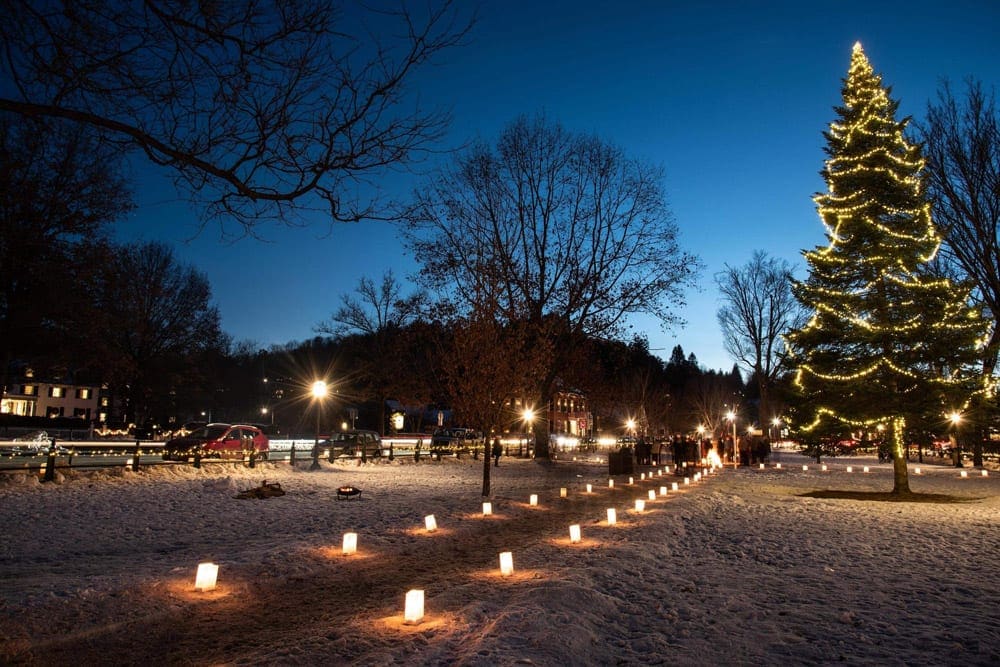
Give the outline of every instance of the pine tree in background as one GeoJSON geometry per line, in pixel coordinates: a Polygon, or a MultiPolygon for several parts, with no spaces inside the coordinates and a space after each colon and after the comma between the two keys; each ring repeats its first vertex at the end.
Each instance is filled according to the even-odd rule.
{"type": "Polygon", "coordinates": [[[806,433],[843,434],[847,432],[883,430],[894,459],[894,494],[909,494],[905,449],[908,429],[932,427],[939,431],[947,423],[946,414],[964,409],[974,394],[988,389],[975,369],[987,324],[969,304],[969,290],[933,273],[931,263],[941,243],[921,181],[923,162],[919,146],[909,143],[903,134],[907,121],[896,122],[897,105],[868,61],[859,43],[855,45],[843,92],[843,106],[835,108],[838,118],[826,133],[828,158],[822,172],[829,190],[814,197],[829,244],[804,253],[810,273],[804,282],[794,282],[794,294],[812,315],[807,324],[788,335],[801,401],[800,429],[806,433]]]}

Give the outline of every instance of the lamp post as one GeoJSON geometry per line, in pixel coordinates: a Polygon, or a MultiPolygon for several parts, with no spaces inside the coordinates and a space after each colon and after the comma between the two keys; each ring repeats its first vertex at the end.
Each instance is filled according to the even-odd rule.
{"type": "Polygon", "coordinates": [[[316,470],[320,469],[319,458],[319,440],[321,424],[321,414],[322,402],[326,397],[328,393],[328,386],[326,382],[321,380],[317,380],[312,385],[311,392],[315,400],[316,416],[316,430],[315,441],[312,455],[313,461],[309,470],[316,470]]]}
{"type": "Polygon", "coordinates": [[[708,454],[704,451],[704,437],[706,430],[704,425],[699,424],[696,430],[698,437],[698,447],[699,461],[708,454]]]}
{"type": "Polygon", "coordinates": [[[952,425],[953,431],[951,435],[953,439],[953,463],[955,467],[962,467],[960,443],[958,436],[959,426],[962,420],[962,414],[956,411],[949,414],[949,419],[952,425]]]}
{"type": "Polygon", "coordinates": [[[772,437],[771,439],[776,441],[777,439],[776,435],[780,437],[780,431],[781,419],[778,417],[774,417],[771,422],[773,428],[772,437]]]}
{"type": "MultiPolygon", "coordinates": [[[[535,418],[535,412],[531,407],[526,407],[522,413],[522,417],[525,426],[526,434],[531,434],[533,429],[533,422],[535,418]]],[[[523,448],[526,438],[521,438],[521,445],[519,448],[519,456],[523,456],[523,448]]]]}
{"type": "Polygon", "coordinates": [[[736,412],[732,410],[727,413],[726,418],[732,423],[732,459],[734,464],[734,468],[738,467],[737,448],[736,412]]]}

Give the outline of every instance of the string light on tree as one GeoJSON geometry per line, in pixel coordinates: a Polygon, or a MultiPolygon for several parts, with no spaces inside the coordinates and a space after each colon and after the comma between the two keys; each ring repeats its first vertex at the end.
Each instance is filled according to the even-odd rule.
{"type": "Polygon", "coordinates": [[[796,370],[795,385],[799,393],[796,422],[805,438],[839,437],[852,428],[884,428],[894,456],[894,493],[909,493],[904,449],[908,428],[931,431],[940,426],[946,406],[967,405],[973,395],[991,389],[974,370],[988,327],[969,299],[969,289],[938,274],[930,263],[941,247],[941,234],[931,218],[931,206],[923,190],[921,147],[905,139],[906,121],[896,121],[897,106],[859,44],[855,44],[842,92],[843,104],[835,109],[838,117],[826,134],[826,160],[823,171],[828,190],[813,197],[826,232],[827,245],[804,253],[809,271],[806,280],[794,282],[794,294],[813,315],[806,324],[786,337],[796,370]]]}

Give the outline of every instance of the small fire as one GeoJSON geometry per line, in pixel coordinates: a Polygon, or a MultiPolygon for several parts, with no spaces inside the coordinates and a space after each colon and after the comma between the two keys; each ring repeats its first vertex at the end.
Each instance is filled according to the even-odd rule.
{"type": "Polygon", "coordinates": [[[711,468],[722,468],[722,461],[716,449],[713,449],[708,452],[707,459],[711,468]]]}

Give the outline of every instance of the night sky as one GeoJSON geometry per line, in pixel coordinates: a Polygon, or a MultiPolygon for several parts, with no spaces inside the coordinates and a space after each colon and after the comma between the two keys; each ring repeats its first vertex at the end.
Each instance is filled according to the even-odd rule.
{"type": "MultiPolygon", "coordinates": [[[[972,76],[989,87],[1000,86],[1000,4],[994,1],[781,3],[727,2],[620,2],[484,0],[468,44],[443,54],[439,66],[422,71],[412,87],[424,104],[435,103],[451,109],[455,118],[446,145],[454,147],[476,137],[491,141],[516,115],[541,113],[575,131],[592,132],[624,148],[629,156],[646,158],[665,167],[667,193],[686,249],[701,257],[706,266],[700,280],[701,290],[688,294],[688,306],[678,311],[688,325],[663,334],[656,323],[637,317],[634,331],[645,332],[655,353],[666,358],[677,343],[709,368],[731,369],[714,314],[719,306],[713,275],[726,264],[743,265],[757,248],[793,263],[802,272],[801,250],[826,243],[811,197],[826,186],[821,179],[823,132],[833,118],[854,42],[861,41],[871,62],[901,103],[900,114],[920,119],[944,77],[962,93],[964,78],[972,76]]],[[[330,227],[324,219],[299,230],[269,226],[257,231],[268,241],[245,239],[225,244],[211,225],[195,238],[199,214],[177,199],[164,175],[137,165],[137,211],[119,227],[120,240],[159,240],[174,244],[178,258],[207,274],[227,334],[265,346],[308,339],[339,305],[339,294],[351,291],[363,275],[378,280],[389,266],[405,284],[416,269],[388,223],[365,223],[330,227]]],[[[420,176],[388,174],[383,184],[387,196],[401,198],[423,181],[420,176]]]]}

